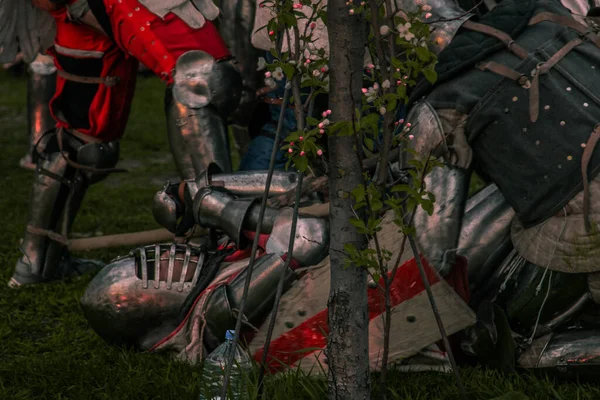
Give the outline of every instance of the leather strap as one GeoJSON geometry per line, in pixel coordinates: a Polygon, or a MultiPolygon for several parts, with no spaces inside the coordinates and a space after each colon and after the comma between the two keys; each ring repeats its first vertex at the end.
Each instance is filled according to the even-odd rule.
{"type": "Polygon", "coordinates": [[[519,72],[507,66],[491,61],[490,62],[482,63],[477,64],[476,67],[482,71],[488,71],[493,72],[499,75],[512,80],[516,82],[521,86],[528,90],[531,85],[531,81],[526,75],[519,72]]]}
{"type": "Polygon", "coordinates": [[[69,243],[67,238],[64,236],[55,232],[48,230],[37,228],[30,225],[27,225],[26,229],[28,233],[40,236],[44,236],[66,247],[69,243]]]}
{"type": "Polygon", "coordinates": [[[517,44],[515,42],[509,35],[504,32],[494,28],[487,25],[477,23],[467,20],[469,21],[464,22],[462,26],[463,27],[470,30],[479,32],[496,38],[503,42],[511,52],[521,59],[526,59],[529,53],[524,48],[517,44]]]}
{"type": "Polygon", "coordinates": [[[588,169],[589,163],[596,147],[600,139],[600,123],[594,129],[589,138],[582,156],[581,163],[583,183],[583,190],[584,194],[583,199],[583,215],[585,228],[588,233],[591,231],[591,224],[589,218],[589,205],[590,199],[588,169]]]}
{"type": "Polygon", "coordinates": [[[64,79],[75,82],[89,84],[103,84],[110,87],[116,85],[119,79],[118,77],[86,77],[75,75],[61,70],[57,70],[58,75],[64,79]]]}
{"type": "Polygon", "coordinates": [[[530,26],[543,22],[547,21],[570,28],[578,32],[587,38],[598,47],[600,47],[600,37],[593,32],[590,28],[578,22],[569,16],[564,16],[555,14],[548,12],[543,12],[538,14],[531,19],[529,23],[530,26]]]}
{"type": "Polygon", "coordinates": [[[554,54],[548,61],[539,64],[536,67],[530,91],[530,121],[534,123],[539,119],[539,105],[540,101],[539,96],[539,78],[541,74],[546,74],[575,47],[583,43],[582,39],[578,38],[570,41],[554,54]]]}

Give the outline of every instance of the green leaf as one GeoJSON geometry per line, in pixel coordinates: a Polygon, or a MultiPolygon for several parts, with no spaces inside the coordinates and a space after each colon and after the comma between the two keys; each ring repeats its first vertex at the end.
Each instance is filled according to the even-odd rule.
{"type": "Polygon", "coordinates": [[[295,67],[293,65],[289,64],[284,64],[281,66],[284,73],[288,79],[291,79],[294,75],[296,71],[295,67]]]}
{"type": "Polygon", "coordinates": [[[319,123],[319,121],[315,118],[308,116],[306,119],[307,124],[311,126],[317,126],[319,123]]]}
{"type": "Polygon", "coordinates": [[[365,137],[364,140],[365,145],[370,151],[374,151],[374,141],[372,139],[368,138],[365,137]]]}
{"type": "Polygon", "coordinates": [[[423,61],[428,61],[430,58],[430,51],[428,48],[419,46],[415,49],[418,58],[423,61]]]}
{"type": "Polygon", "coordinates": [[[436,82],[437,80],[437,73],[435,69],[434,65],[431,66],[423,70],[423,74],[428,81],[432,84],[436,82]]]}
{"type": "Polygon", "coordinates": [[[351,192],[356,202],[361,202],[365,200],[366,193],[364,185],[358,185],[358,186],[354,188],[351,192]]]}
{"type": "Polygon", "coordinates": [[[361,219],[355,218],[351,218],[349,221],[351,224],[357,228],[364,230],[366,230],[365,223],[361,219]]]}
{"type": "Polygon", "coordinates": [[[301,172],[305,172],[308,166],[308,161],[307,157],[303,156],[297,156],[293,158],[294,166],[301,172]]]}

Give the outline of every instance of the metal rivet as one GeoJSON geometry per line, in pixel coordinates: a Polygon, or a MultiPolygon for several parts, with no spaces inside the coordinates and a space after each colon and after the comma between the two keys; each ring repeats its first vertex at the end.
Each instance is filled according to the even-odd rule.
{"type": "Polygon", "coordinates": [[[537,141],[536,139],[535,144],[539,146],[540,145],[540,141],[538,139],[537,141]]]}
{"type": "Polygon", "coordinates": [[[517,95],[516,97],[515,95],[512,99],[513,102],[516,102],[518,99],[517,95]]]}
{"type": "Polygon", "coordinates": [[[153,41],[155,40],[151,41],[151,45],[155,45],[155,41],[153,41]]]}
{"type": "Polygon", "coordinates": [[[568,157],[567,155],[567,160],[571,161],[573,158],[570,154],[568,157]]]}
{"type": "Polygon", "coordinates": [[[298,310],[298,315],[300,316],[304,316],[306,315],[306,311],[304,310],[298,310]]]}
{"type": "Polygon", "coordinates": [[[504,110],[505,113],[508,113],[509,111],[508,107],[507,109],[506,107],[504,110]]]}
{"type": "Polygon", "coordinates": [[[377,287],[377,283],[375,283],[375,282],[371,280],[370,282],[369,280],[368,287],[373,289],[377,287]]]}
{"type": "Polygon", "coordinates": [[[150,22],[146,22],[146,26],[150,26],[150,22]]]}
{"type": "Polygon", "coordinates": [[[549,107],[551,106],[548,105],[544,106],[545,111],[546,110],[549,110],[551,108],[549,107]]]}
{"type": "Polygon", "coordinates": [[[562,164],[558,164],[557,167],[558,169],[562,169],[562,164]]]}
{"type": "Polygon", "coordinates": [[[587,146],[586,143],[581,143],[581,147],[584,148],[587,146]]]}
{"type": "Polygon", "coordinates": [[[587,103],[588,102],[584,103],[583,104],[584,107],[588,107],[590,105],[587,103]]]}
{"type": "Polygon", "coordinates": [[[145,29],[146,28],[142,27],[141,26],[140,31],[144,31],[145,29]]]}
{"type": "Polygon", "coordinates": [[[132,13],[128,13],[128,17],[132,17],[133,14],[132,13]]]}
{"type": "Polygon", "coordinates": [[[406,319],[409,323],[414,323],[416,320],[416,316],[412,315],[408,315],[406,319]]]}
{"type": "Polygon", "coordinates": [[[522,128],[522,132],[524,133],[527,132],[527,128],[522,128]]]}
{"type": "Polygon", "coordinates": [[[167,59],[167,55],[165,55],[164,54],[163,59],[167,59]]]}
{"type": "Polygon", "coordinates": [[[548,175],[544,175],[544,179],[547,180],[548,180],[548,175]]]}
{"type": "Polygon", "coordinates": [[[567,91],[571,91],[573,89],[571,87],[567,87],[566,89],[567,91]]]}
{"type": "Polygon", "coordinates": [[[561,121],[560,124],[562,126],[563,126],[567,123],[565,121],[561,121]]]}
{"type": "Polygon", "coordinates": [[[137,7],[133,10],[138,11],[141,9],[138,7],[137,7]]]}
{"type": "Polygon", "coordinates": [[[287,328],[293,328],[294,326],[295,325],[291,322],[285,322],[286,329],[287,328]]]}

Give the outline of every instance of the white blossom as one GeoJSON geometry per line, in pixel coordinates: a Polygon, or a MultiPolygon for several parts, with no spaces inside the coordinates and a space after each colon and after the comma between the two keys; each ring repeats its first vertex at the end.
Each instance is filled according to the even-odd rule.
{"type": "Polygon", "coordinates": [[[321,73],[319,70],[315,69],[316,70],[313,70],[312,74],[314,75],[312,76],[318,77],[322,74],[321,73]]]}
{"type": "Polygon", "coordinates": [[[380,28],[380,34],[383,35],[387,35],[389,33],[390,29],[387,25],[382,25],[380,28]]]}
{"type": "Polygon", "coordinates": [[[275,71],[272,73],[273,79],[274,77],[277,81],[281,81],[284,77],[284,74],[282,69],[281,67],[277,67],[275,71]]]}
{"type": "Polygon", "coordinates": [[[391,85],[389,80],[384,80],[386,81],[382,82],[382,88],[387,89],[389,89],[391,85]]]}
{"type": "Polygon", "coordinates": [[[265,80],[265,84],[272,89],[276,87],[276,81],[272,78],[268,78],[266,79],[265,80]]]}
{"type": "Polygon", "coordinates": [[[380,114],[383,115],[387,112],[386,108],[385,107],[381,107],[379,110],[380,114]]]}
{"type": "Polygon", "coordinates": [[[266,68],[266,61],[264,57],[259,57],[258,62],[258,66],[257,71],[260,71],[266,68]]]}
{"type": "Polygon", "coordinates": [[[414,37],[415,38],[414,34],[409,31],[410,27],[412,26],[410,22],[409,22],[405,24],[399,24],[397,27],[399,34],[402,37],[407,41],[411,41],[414,37]]]}

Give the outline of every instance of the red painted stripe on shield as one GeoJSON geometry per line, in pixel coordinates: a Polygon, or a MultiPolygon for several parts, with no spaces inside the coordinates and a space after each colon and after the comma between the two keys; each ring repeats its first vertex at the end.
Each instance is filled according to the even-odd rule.
{"type": "MultiPolygon", "coordinates": [[[[314,352],[325,348],[329,331],[328,324],[328,310],[325,309],[271,342],[268,355],[267,366],[272,373],[281,371],[314,352]]],[[[398,270],[391,285],[390,298],[392,307],[412,298],[424,290],[424,286],[414,257],[402,265],[398,270]]],[[[385,309],[385,299],[382,290],[378,288],[368,288],[368,297],[369,317],[370,321],[383,313],[385,309]]],[[[439,281],[438,276],[429,265],[421,256],[429,283],[433,285],[439,281]]],[[[261,361],[263,353],[263,348],[254,354],[255,361],[261,361]]],[[[383,287],[384,283],[381,279],[379,284],[383,287]]]]}

